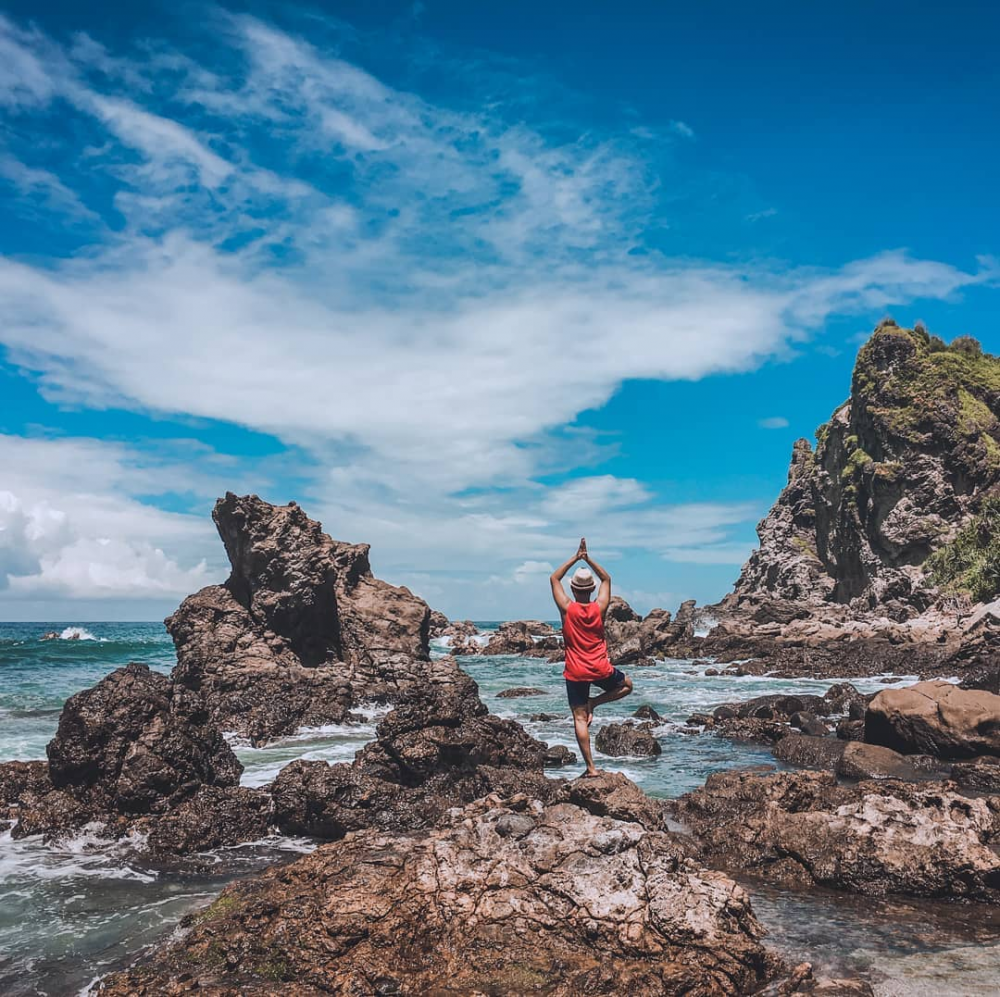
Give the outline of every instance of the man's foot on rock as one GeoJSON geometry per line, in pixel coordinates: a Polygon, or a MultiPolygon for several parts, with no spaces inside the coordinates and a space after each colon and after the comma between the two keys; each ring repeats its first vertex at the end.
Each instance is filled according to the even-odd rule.
{"type": "Polygon", "coordinates": [[[594,769],[592,770],[587,770],[578,778],[592,778],[600,776],[602,774],[600,770],[594,769]]]}

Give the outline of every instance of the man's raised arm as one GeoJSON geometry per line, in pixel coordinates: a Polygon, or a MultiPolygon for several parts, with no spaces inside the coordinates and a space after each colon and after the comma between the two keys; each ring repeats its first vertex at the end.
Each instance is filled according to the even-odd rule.
{"type": "Polygon", "coordinates": [[[611,576],[604,568],[591,558],[584,544],[581,549],[583,560],[588,564],[600,581],[600,585],[596,600],[603,618],[609,606],[611,594],[611,576]]]}
{"type": "Polygon", "coordinates": [[[570,601],[562,584],[562,580],[571,567],[585,555],[585,549],[581,540],[581,546],[575,555],[554,571],[550,577],[550,583],[554,600],[561,613],[565,613],[570,601]]]}

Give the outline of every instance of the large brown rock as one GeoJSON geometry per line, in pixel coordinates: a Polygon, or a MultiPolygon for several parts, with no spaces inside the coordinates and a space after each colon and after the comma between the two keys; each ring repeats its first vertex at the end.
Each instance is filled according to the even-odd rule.
{"type": "Polygon", "coordinates": [[[209,994],[489,994],[545,993],[552,997],[604,993],[705,996],[756,993],[778,970],[778,962],[761,944],[762,931],[744,891],[722,873],[703,870],[683,857],[687,847],[673,835],[592,813],[568,803],[547,806],[521,797],[504,804],[486,799],[454,813],[447,826],[414,837],[369,830],[322,847],[306,858],[229,887],[215,903],[191,920],[191,932],[141,965],[106,979],[98,992],[106,997],[180,993],[192,989],[209,994]]]}
{"type": "Polygon", "coordinates": [[[930,754],[947,759],[969,758],[981,755],[1000,755],[1000,696],[983,691],[963,690],[948,682],[930,681],[899,689],[883,690],[869,703],[865,718],[865,742],[882,745],[904,753],[930,754]]]}
{"type": "Polygon", "coordinates": [[[916,784],[893,781],[839,784],[832,773],[803,772],[771,774],[749,770],[714,773],[702,788],[681,798],[675,805],[675,814],[694,832],[702,860],[729,869],[749,872],[772,882],[801,887],[815,884],[872,896],[897,895],[962,899],[1000,905],[1000,799],[970,799],[956,792],[953,783],[916,784]]]}
{"type": "Polygon", "coordinates": [[[372,576],[367,546],[333,540],[295,504],[276,507],[254,496],[238,497],[229,493],[216,503],[213,516],[233,568],[225,585],[208,587],[187,598],[166,622],[177,649],[176,681],[203,696],[213,720],[222,727],[261,740],[293,732],[299,726],[342,721],[356,702],[367,700],[399,701],[414,684],[424,682],[430,669],[454,669],[454,663],[432,666],[428,660],[429,607],[406,589],[390,585],[372,576]]]}

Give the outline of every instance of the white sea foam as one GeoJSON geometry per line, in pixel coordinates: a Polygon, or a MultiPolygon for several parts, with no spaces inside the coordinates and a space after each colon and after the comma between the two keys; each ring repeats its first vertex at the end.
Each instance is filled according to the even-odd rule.
{"type": "Polygon", "coordinates": [[[124,859],[128,852],[140,850],[145,839],[135,834],[115,842],[100,836],[101,824],[88,824],[72,837],[43,845],[41,834],[14,841],[9,830],[0,833],[0,885],[33,879],[50,880],[66,880],[79,878],[131,880],[148,883],[156,880],[156,874],[134,868],[124,859]]]}
{"type": "Polygon", "coordinates": [[[64,629],[59,635],[59,639],[64,640],[106,641],[106,638],[98,638],[85,628],[73,626],[64,629]]]}

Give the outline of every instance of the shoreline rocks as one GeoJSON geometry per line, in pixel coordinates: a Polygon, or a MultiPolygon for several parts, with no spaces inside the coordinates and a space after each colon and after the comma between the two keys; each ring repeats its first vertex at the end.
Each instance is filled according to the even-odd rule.
{"type": "Polygon", "coordinates": [[[948,682],[922,682],[906,688],[881,691],[869,704],[865,716],[865,742],[887,746],[903,753],[927,753],[942,758],[968,758],[984,755],[1000,756],[1000,697],[984,691],[963,690],[948,682]]]}

